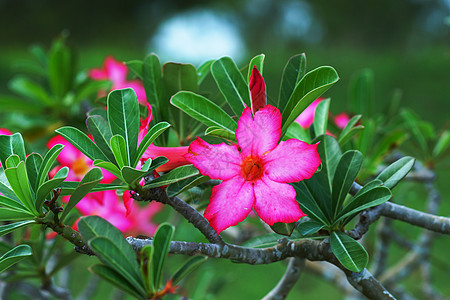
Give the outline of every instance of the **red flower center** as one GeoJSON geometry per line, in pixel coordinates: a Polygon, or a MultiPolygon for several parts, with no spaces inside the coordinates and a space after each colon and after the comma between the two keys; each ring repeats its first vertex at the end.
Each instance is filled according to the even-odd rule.
{"type": "Polygon", "coordinates": [[[261,178],[263,174],[264,170],[264,165],[262,161],[259,157],[248,156],[246,159],[244,159],[241,165],[241,170],[244,178],[248,181],[253,181],[261,178]]]}

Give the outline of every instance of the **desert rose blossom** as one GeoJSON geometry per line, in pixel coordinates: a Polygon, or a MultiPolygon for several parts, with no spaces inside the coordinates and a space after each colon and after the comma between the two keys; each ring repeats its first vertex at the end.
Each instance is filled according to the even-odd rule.
{"type": "Polygon", "coordinates": [[[214,179],[219,179],[224,181],[213,188],[210,202],[205,211],[204,215],[218,234],[225,229],[244,220],[253,208],[258,216],[267,224],[272,225],[277,222],[291,223],[298,220],[305,215],[301,210],[296,200],[296,193],[293,187],[287,183],[297,182],[309,178],[314,174],[321,162],[317,149],[317,144],[311,145],[295,139],[280,142],[282,116],[278,109],[270,105],[266,105],[254,113],[254,119],[250,108],[245,108],[241,117],[238,122],[236,133],[237,145],[228,145],[224,143],[215,145],[209,144],[198,137],[189,147],[189,152],[185,156],[202,174],[214,179]]]}
{"type": "Polygon", "coordinates": [[[112,90],[128,88],[132,88],[136,94],[140,104],[146,104],[147,100],[144,87],[141,81],[137,80],[127,80],[128,68],[124,63],[116,60],[111,56],[107,56],[103,64],[102,68],[96,69],[91,69],[88,74],[91,79],[98,80],[108,80],[112,82],[112,90]]]}
{"type": "Polygon", "coordinates": [[[334,122],[338,128],[343,129],[344,129],[346,125],[347,125],[350,120],[350,116],[346,113],[342,113],[337,115],[334,117],[334,122]]]}

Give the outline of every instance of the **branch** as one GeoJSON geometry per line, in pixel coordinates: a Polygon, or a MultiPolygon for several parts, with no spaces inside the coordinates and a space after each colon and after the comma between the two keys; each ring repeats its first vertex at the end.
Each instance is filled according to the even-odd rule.
{"type": "Polygon", "coordinates": [[[300,277],[305,266],[305,259],[299,258],[291,258],[288,265],[285,273],[279,282],[262,300],[284,300],[287,296],[290,291],[296,283],[300,277]]]}

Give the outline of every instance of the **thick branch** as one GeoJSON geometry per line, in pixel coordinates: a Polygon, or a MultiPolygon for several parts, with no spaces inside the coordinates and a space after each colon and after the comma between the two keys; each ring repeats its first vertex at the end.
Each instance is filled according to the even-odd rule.
{"type": "Polygon", "coordinates": [[[301,258],[290,258],[289,262],[285,273],[279,282],[262,300],[281,300],[285,299],[290,291],[296,283],[300,277],[303,270],[305,266],[305,259],[301,258]]]}

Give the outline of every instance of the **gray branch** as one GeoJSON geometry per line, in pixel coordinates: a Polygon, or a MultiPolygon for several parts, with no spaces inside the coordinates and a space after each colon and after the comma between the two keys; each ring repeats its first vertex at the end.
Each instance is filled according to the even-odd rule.
{"type": "Polygon", "coordinates": [[[301,258],[294,257],[290,259],[285,273],[279,282],[262,300],[283,300],[285,299],[300,277],[305,266],[305,259],[301,258]]]}

